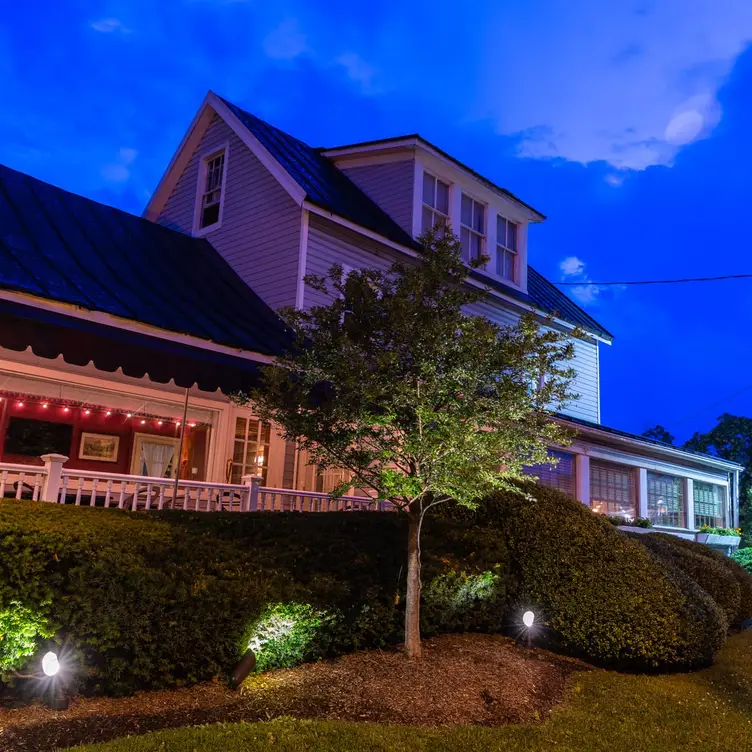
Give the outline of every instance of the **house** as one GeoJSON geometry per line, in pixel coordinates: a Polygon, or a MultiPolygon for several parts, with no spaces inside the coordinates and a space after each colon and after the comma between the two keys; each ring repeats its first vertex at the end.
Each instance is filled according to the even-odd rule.
{"type": "Polygon", "coordinates": [[[0,327],[0,468],[39,464],[37,448],[53,448],[66,457],[61,475],[77,488],[77,498],[99,499],[102,479],[122,485],[121,476],[157,477],[161,506],[174,476],[180,475],[173,494],[187,506],[233,494],[248,476],[259,475],[268,498],[322,498],[342,477],[308,465],[306,456],[227,397],[252,381],[259,365],[284,348],[287,333],[273,311],[284,306],[304,307],[325,301],[325,295],[304,283],[307,273],[323,274],[334,261],[347,268],[386,267],[397,258],[418,257],[417,236],[439,222],[458,234],[467,260],[486,254],[491,259],[484,269],[468,270],[468,283],[489,288],[486,298],[471,311],[502,323],[514,322],[525,310],[538,313],[561,331],[585,333],[574,341],[575,399],[556,419],[577,428],[576,442],[565,450],[553,448],[559,464],[531,469],[541,483],[561,489],[601,513],[650,518],[655,527],[692,538],[700,525],[738,525],[739,465],[612,429],[601,424],[599,351],[613,340],[609,332],[528,264],[528,226],[546,219],[539,211],[416,134],[330,148],[313,148],[210,92],[190,125],[141,218],[80,198],[4,167],[0,173],[0,321],[24,322],[0,327]]]}

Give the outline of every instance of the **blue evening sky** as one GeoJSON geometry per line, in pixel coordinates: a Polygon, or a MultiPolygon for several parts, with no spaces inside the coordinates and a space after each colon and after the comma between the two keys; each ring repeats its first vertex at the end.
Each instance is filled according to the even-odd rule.
{"type": "Polygon", "coordinates": [[[613,346],[602,346],[602,419],[607,425],[638,432],[660,421],[684,440],[695,430],[707,430],[722,411],[752,415],[752,373],[748,373],[752,281],[601,289],[593,281],[701,276],[752,272],[752,191],[752,1],[743,0],[553,0],[449,2],[315,2],[236,0],[125,0],[121,2],[29,0],[4,6],[0,24],[0,162],[72,190],[139,214],[207,90],[211,89],[314,145],[333,145],[416,131],[538,208],[550,218],[530,231],[530,262],[551,279],[581,281],[570,293],[616,337],[613,346]]]}

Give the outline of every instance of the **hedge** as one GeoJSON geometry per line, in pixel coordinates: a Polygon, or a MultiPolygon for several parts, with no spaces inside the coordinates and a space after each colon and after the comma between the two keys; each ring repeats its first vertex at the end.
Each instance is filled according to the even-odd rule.
{"type": "Polygon", "coordinates": [[[732,559],[749,573],[752,574],[752,547],[748,547],[744,548],[741,548],[734,552],[731,557],[732,559]]]}
{"type": "MultiPolygon", "coordinates": [[[[26,502],[0,501],[0,631],[0,671],[26,670],[29,660],[38,662],[43,636],[55,633],[63,643],[59,649],[71,665],[82,667],[77,678],[80,692],[122,694],[141,689],[180,685],[229,674],[250,642],[258,641],[259,668],[289,665],[358,648],[383,646],[401,640],[403,569],[406,534],[402,520],[395,515],[367,513],[213,515],[181,512],[150,515],[26,502]]],[[[501,627],[505,594],[505,551],[497,536],[438,521],[426,528],[424,573],[426,580],[425,632],[476,629],[495,631],[501,627]]]]}
{"type": "Polygon", "coordinates": [[[444,515],[458,520],[497,527],[509,550],[511,579],[517,583],[515,591],[510,593],[510,612],[513,617],[526,608],[532,608],[545,621],[549,637],[558,641],[563,647],[594,662],[627,669],[676,669],[708,664],[724,640],[727,626],[724,614],[688,573],[658,564],[642,545],[619,531],[605,519],[559,491],[522,482],[521,493],[499,492],[472,513],[458,508],[445,510],[444,515]]]}

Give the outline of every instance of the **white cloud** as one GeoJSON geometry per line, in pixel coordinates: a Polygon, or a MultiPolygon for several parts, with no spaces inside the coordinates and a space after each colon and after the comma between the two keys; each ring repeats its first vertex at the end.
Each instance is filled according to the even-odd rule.
{"type": "Polygon", "coordinates": [[[373,79],[376,74],[376,69],[364,60],[358,53],[350,51],[339,56],[334,62],[344,67],[350,79],[360,84],[360,85],[365,92],[371,91],[373,79]]]}
{"type": "Polygon", "coordinates": [[[130,29],[126,28],[120,19],[116,18],[104,18],[90,23],[91,28],[102,33],[111,33],[115,32],[126,33],[130,33],[130,29]]]}
{"type": "Polygon", "coordinates": [[[308,51],[306,36],[300,30],[297,19],[293,18],[287,18],[265,37],[262,43],[264,51],[268,57],[278,60],[291,60],[308,51]]]}
{"type": "Polygon", "coordinates": [[[602,288],[592,284],[585,284],[585,285],[569,288],[570,295],[581,304],[586,307],[596,304],[602,288]]]}
{"type": "Polygon", "coordinates": [[[482,98],[486,112],[478,111],[479,118],[490,112],[500,133],[521,135],[521,154],[537,158],[561,157],[583,163],[604,160],[617,168],[642,169],[654,164],[670,164],[681,147],[709,134],[722,117],[716,97],[735,61],[752,38],[752,3],[747,0],[649,0],[640,9],[633,0],[612,0],[604,13],[602,0],[545,0],[546,10],[542,17],[539,4],[530,4],[515,11],[505,7],[488,26],[504,30],[504,44],[488,42],[483,63],[486,78],[482,98]]]}
{"type": "Polygon", "coordinates": [[[134,161],[139,153],[136,149],[127,147],[121,147],[114,162],[105,165],[101,170],[101,175],[110,182],[121,183],[128,181],[131,174],[129,167],[134,161]]]}
{"type": "Polygon", "coordinates": [[[585,263],[577,257],[572,256],[564,259],[560,262],[560,269],[564,277],[575,276],[584,273],[585,263]]]}

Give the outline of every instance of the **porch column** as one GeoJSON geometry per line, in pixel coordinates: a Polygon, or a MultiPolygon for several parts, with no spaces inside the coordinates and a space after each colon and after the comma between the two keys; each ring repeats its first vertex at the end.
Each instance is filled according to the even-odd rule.
{"type": "Polygon", "coordinates": [[[683,478],[685,503],[685,526],[691,530],[695,530],[695,512],[694,507],[693,480],[689,478],[683,478]]]}
{"type": "Polygon", "coordinates": [[[637,514],[639,517],[646,518],[648,517],[648,492],[647,469],[643,468],[638,468],[637,497],[637,514]]]}
{"type": "Polygon", "coordinates": [[[575,472],[576,494],[577,500],[590,507],[590,469],[589,456],[584,454],[575,454],[575,472]]]}
{"type": "Polygon", "coordinates": [[[54,454],[49,454],[43,455],[39,458],[44,462],[46,473],[43,484],[40,500],[48,502],[58,502],[62,476],[63,465],[69,458],[61,454],[54,454]]]}
{"type": "Polygon", "coordinates": [[[241,480],[243,484],[249,487],[247,507],[244,511],[258,511],[259,495],[259,490],[261,483],[263,480],[263,476],[259,475],[244,475],[241,480]]]}

